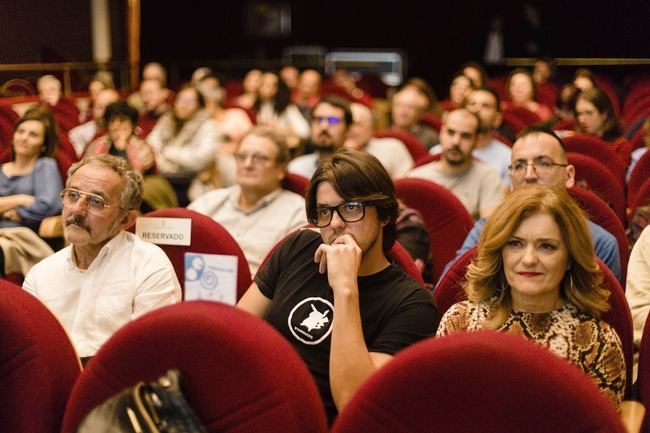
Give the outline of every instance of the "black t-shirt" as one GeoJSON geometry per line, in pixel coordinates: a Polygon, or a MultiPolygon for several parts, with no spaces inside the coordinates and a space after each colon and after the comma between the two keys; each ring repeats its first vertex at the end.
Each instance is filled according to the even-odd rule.
{"type": "MultiPolygon", "coordinates": [[[[331,423],[337,412],[330,390],[329,373],[329,361],[334,301],[333,290],[328,286],[327,274],[318,273],[318,265],[313,259],[315,251],[322,242],[320,235],[312,230],[302,230],[288,238],[256,275],[255,280],[262,294],[273,300],[265,318],[273,326],[294,346],[304,360],[315,379],[331,423]]],[[[415,342],[434,335],[439,321],[438,313],[432,296],[396,264],[392,264],[383,270],[373,275],[358,278],[359,298],[363,333],[368,350],[392,355],[415,342]]]]}

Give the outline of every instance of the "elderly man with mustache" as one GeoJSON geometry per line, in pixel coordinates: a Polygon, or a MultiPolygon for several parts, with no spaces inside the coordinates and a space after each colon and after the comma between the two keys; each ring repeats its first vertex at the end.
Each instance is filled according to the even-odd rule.
{"type": "Polygon", "coordinates": [[[123,158],[106,155],[86,158],[70,167],[65,188],[61,194],[63,205],[64,237],[70,245],[45,259],[32,268],[24,280],[23,288],[37,297],[56,315],[68,332],[83,362],[87,361],[114,332],[132,319],[156,308],[181,301],[181,289],[171,262],[158,246],[146,242],[123,230],[134,222],[142,197],[142,176],[131,168],[123,158]]]}
{"type": "Polygon", "coordinates": [[[450,112],[444,117],[440,133],[440,141],[442,148],[442,154],[441,159],[416,168],[408,173],[407,176],[425,179],[437,183],[451,191],[460,200],[474,220],[489,216],[502,199],[500,188],[500,177],[496,170],[490,166],[472,158],[472,152],[476,145],[481,128],[481,123],[479,117],[466,109],[458,109],[450,112]]]}
{"type": "Polygon", "coordinates": [[[348,101],[334,95],[328,95],[321,98],[314,108],[311,117],[311,144],[316,149],[313,153],[300,156],[289,163],[287,171],[311,178],[319,165],[330,158],[335,151],[343,146],[349,128],[352,123],[352,113],[348,101]]]}

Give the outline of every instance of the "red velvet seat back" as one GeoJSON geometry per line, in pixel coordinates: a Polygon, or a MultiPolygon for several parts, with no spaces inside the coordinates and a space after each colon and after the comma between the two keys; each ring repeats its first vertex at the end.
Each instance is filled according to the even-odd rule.
{"type": "Polygon", "coordinates": [[[625,192],[623,184],[612,174],[602,162],[590,156],[580,153],[569,152],[567,156],[569,163],[575,166],[575,178],[577,186],[590,190],[610,206],[622,224],[626,225],[626,210],[625,192]]]}
{"type": "Polygon", "coordinates": [[[388,137],[397,139],[404,143],[412,158],[415,166],[419,166],[422,159],[429,155],[423,143],[416,137],[412,134],[408,132],[388,129],[374,133],[375,137],[380,138],[384,138],[388,137]]]}
{"type": "Polygon", "coordinates": [[[42,303],[20,287],[0,279],[0,432],[24,432],[59,433],[67,399],[80,372],[81,366],[68,336],[58,321],[42,303]]]}
{"type": "Polygon", "coordinates": [[[173,305],[153,311],[126,325],[110,338],[91,361],[75,385],[67,407],[62,432],[72,433],[87,413],[95,406],[121,390],[138,382],[154,380],[171,368],[178,368],[182,374],[185,396],[209,433],[265,432],[270,433],[326,433],[325,414],[315,383],[302,360],[288,342],[268,324],[242,311],[223,304],[201,301],[193,301],[173,305]]]}
{"type": "Polygon", "coordinates": [[[303,197],[305,196],[310,182],[310,179],[307,178],[298,174],[287,172],[282,182],[282,188],[298,194],[303,197]]]}
{"type": "MultiPolygon", "coordinates": [[[[603,275],[603,284],[610,292],[609,302],[611,306],[610,310],[603,314],[602,319],[610,325],[618,334],[622,344],[626,367],[626,395],[630,392],[632,375],[633,347],[633,326],[630,308],[625,297],[624,291],[617,279],[605,264],[597,258],[597,262],[603,275]]],[[[463,288],[461,284],[465,279],[466,268],[476,254],[476,248],[473,248],[460,257],[451,267],[435,288],[434,297],[441,317],[454,303],[467,299],[463,288]]]]}
{"type": "Polygon", "coordinates": [[[560,91],[560,89],[558,85],[552,82],[544,82],[536,85],[536,100],[540,103],[549,107],[555,107],[557,103],[558,98],[560,91]]]}
{"type": "Polygon", "coordinates": [[[602,163],[607,169],[611,171],[619,182],[623,184],[627,168],[623,166],[622,162],[608,143],[595,136],[587,134],[576,134],[562,138],[568,152],[571,152],[583,154],[591,157],[602,163]]]}
{"type": "Polygon", "coordinates": [[[541,122],[540,117],[534,112],[522,106],[517,106],[511,105],[503,110],[503,117],[513,116],[519,119],[526,127],[530,126],[535,125],[541,122]]]}
{"type": "Polygon", "coordinates": [[[554,131],[569,130],[575,130],[577,123],[575,119],[573,118],[567,118],[560,120],[553,125],[552,128],[554,131]]]}
{"type": "Polygon", "coordinates": [[[18,114],[12,109],[11,105],[0,104],[0,144],[3,146],[0,149],[0,161],[5,161],[9,159],[11,150],[11,145],[13,138],[13,133],[15,125],[19,118],[18,114]]]}
{"type": "Polygon", "coordinates": [[[442,126],[442,118],[437,115],[429,112],[425,112],[420,114],[420,123],[421,123],[434,129],[439,132],[442,126]]]}
{"type": "Polygon", "coordinates": [[[630,204],[630,216],[633,217],[638,207],[643,205],[650,204],[650,176],[641,186],[633,198],[629,196],[630,204]]]}
{"type": "Polygon", "coordinates": [[[624,125],[628,128],[635,124],[638,121],[642,119],[650,116],[650,98],[645,98],[636,103],[628,112],[624,114],[623,119],[624,125]]]}
{"type": "MultiPolygon", "coordinates": [[[[237,300],[241,297],[250,285],[252,280],[249,267],[243,252],[231,234],[221,225],[212,219],[200,213],[184,208],[169,208],[148,212],[144,217],[175,218],[188,218],[192,219],[191,236],[191,242],[190,246],[168,245],[159,245],[169,258],[174,268],[182,288],[184,284],[185,278],[184,269],[184,256],[186,252],[231,255],[237,256],[238,260],[237,275],[237,300]]],[[[135,227],[131,226],[129,230],[135,233],[135,227]]]]}
{"type": "Polygon", "coordinates": [[[645,83],[645,85],[635,87],[628,93],[623,104],[622,115],[624,117],[638,106],[642,105],[644,101],[650,99],[650,83],[645,83]]]}
{"type": "Polygon", "coordinates": [[[574,187],[568,190],[570,194],[587,214],[589,219],[606,230],[616,238],[619,250],[621,265],[621,280],[625,281],[630,253],[630,249],[624,227],[618,216],[614,212],[603,200],[591,191],[578,187],[574,187]]]}
{"type": "Polygon", "coordinates": [[[484,331],[456,334],[442,338],[426,340],[404,350],[366,382],[340,414],[331,433],[427,433],[436,432],[491,433],[514,432],[538,433],[561,432],[621,433],[625,431],[613,406],[580,370],[546,349],[515,335],[484,331]]]}
{"type": "Polygon", "coordinates": [[[439,185],[422,179],[409,178],[395,180],[395,190],[397,195],[406,205],[419,211],[422,215],[431,239],[431,251],[433,262],[433,280],[437,281],[447,262],[453,258],[456,252],[473,226],[474,222],[463,205],[450,191],[439,185]]]}
{"type": "Polygon", "coordinates": [[[502,112],[502,123],[510,128],[516,134],[520,133],[521,131],[525,129],[528,125],[517,116],[511,113],[507,112],[502,112]]]}

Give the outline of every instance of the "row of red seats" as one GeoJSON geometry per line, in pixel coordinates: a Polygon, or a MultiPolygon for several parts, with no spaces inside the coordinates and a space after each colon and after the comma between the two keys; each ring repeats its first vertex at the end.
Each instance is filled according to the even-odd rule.
{"type": "MultiPolygon", "coordinates": [[[[184,394],[208,432],[327,433],[324,411],[314,382],[302,360],[283,337],[263,321],[223,304],[199,301],[186,302],[158,309],[126,325],[111,337],[83,371],[66,333],[47,308],[20,287],[0,281],[0,328],[4,337],[0,358],[11,373],[0,377],[3,410],[0,414],[0,430],[17,432],[72,433],[89,411],[106,399],[137,382],[154,380],[173,367],[183,373],[184,394]]],[[[625,432],[616,412],[591,381],[577,368],[540,347],[517,336],[492,332],[478,332],[428,339],[402,351],[388,365],[377,372],[358,391],[336,420],[331,433],[402,432],[454,431],[473,432],[496,431],[590,431],[625,432]],[[485,398],[486,393],[499,398],[485,398]]],[[[648,397],[648,348],[642,347],[639,379],[641,400],[648,397]]]]}

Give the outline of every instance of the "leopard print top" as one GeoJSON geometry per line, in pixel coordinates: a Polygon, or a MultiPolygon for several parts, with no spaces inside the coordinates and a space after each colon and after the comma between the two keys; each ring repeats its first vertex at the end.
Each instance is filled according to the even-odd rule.
{"type": "MultiPolygon", "coordinates": [[[[580,311],[572,303],[566,303],[563,307],[547,313],[513,312],[498,330],[505,332],[520,335],[541,345],[578,366],[595,382],[602,392],[617,408],[623,397],[625,385],[625,363],[620,340],[615,331],[605,322],[594,318],[580,311]]],[[[489,316],[491,304],[463,301],[454,305],[444,314],[437,332],[438,337],[461,331],[474,331],[483,329],[482,324],[489,316]]]]}

